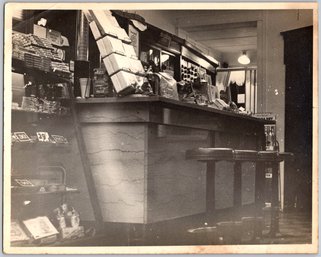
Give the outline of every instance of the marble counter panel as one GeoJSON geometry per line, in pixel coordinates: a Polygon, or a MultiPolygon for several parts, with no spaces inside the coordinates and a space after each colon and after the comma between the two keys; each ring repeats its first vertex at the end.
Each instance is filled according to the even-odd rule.
{"type": "Polygon", "coordinates": [[[144,164],[145,146],[144,140],[145,136],[145,126],[138,124],[129,127],[125,124],[95,124],[91,125],[87,124],[82,127],[87,153],[97,192],[99,201],[103,216],[104,222],[119,222],[144,223],[144,206],[145,168],[144,164]]]}

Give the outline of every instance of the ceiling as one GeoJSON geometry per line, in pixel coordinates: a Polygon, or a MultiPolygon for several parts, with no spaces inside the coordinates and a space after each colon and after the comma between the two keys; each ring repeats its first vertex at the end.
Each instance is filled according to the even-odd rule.
{"type": "Polygon", "coordinates": [[[195,41],[199,42],[216,51],[223,53],[229,53],[233,52],[237,53],[243,50],[255,50],[257,46],[257,31],[256,24],[250,23],[229,23],[227,24],[223,24],[200,26],[193,26],[185,27],[184,29],[195,41]]]}
{"type": "MultiPolygon", "coordinates": [[[[244,50],[248,52],[251,58],[256,62],[257,38],[257,22],[249,20],[247,12],[228,10],[174,10],[169,12],[169,17],[172,17],[172,21],[178,29],[184,30],[193,40],[205,46],[213,51],[220,54],[222,61],[232,64],[237,65],[237,58],[244,50]]],[[[253,17],[253,12],[251,14],[253,17]]]]}

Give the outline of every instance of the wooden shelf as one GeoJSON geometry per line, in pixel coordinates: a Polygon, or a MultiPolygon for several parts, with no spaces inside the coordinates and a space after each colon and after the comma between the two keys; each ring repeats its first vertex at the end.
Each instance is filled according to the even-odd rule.
{"type": "Polygon", "coordinates": [[[11,110],[12,118],[18,117],[20,119],[26,118],[34,120],[51,119],[66,119],[71,118],[71,114],[69,113],[64,114],[50,113],[38,112],[20,109],[13,109],[11,110]]]}
{"type": "Polygon", "coordinates": [[[68,186],[67,189],[63,190],[60,190],[48,192],[24,192],[12,191],[12,195],[15,196],[36,196],[45,196],[49,195],[66,194],[73,193],[77,193],[81,192],[77,189],[73,188],[68,189],[68,186]]]}
{"type": "Polygon", "coordinates": [[[36,150],[47,151],[58,150],[61,152],[65,153],[70,151],[70,145],[69,143],[65,144],[59,143],[53,144],[55,143],[39,142],[16,142],[12,144],[12,149],[15,150],[31,150],[35,149],[36,150]]]}

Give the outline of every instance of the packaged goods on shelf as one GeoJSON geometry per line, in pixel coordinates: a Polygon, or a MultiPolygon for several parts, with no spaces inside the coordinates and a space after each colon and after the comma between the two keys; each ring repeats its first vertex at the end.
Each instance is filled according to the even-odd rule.
{"type": "Polygon", "coordinates": [[[68,63],[60,62],[56,62],[52,61],[51,64],[51,69],[54,71],[61,71],[65,72],[70,73],[69,66],[69,64],[68,63]]]}
{"type": "Polygon", "coordinates": [[[31,138],[24,132],[14,132],[14,135],[18,142],[30,142],[31,140],[31,138]]]}
{"type": "Polygon", "coordinates": [[[59,110],[61,106],[60,102],[58,101],[51,101],[43,99],[42,100],[42,112],[45,113],[57,113],[59,110]]]}
{"type": "Polygon", "coordinates": [[[28,34],[25,36],[24,45],[25,46],[33,45],[44,48],[53,49],[53,47],[51,43],[45,38],[40,38],[37,36],[32,34],[28,34]]]}
{"type": "Polygon", "coordinates": [[[125,50],[124,50],[122,41],[116,38],[114,38],[110,36],[105,36],[104,38],[97,40],[97,45],[101,55],[103,58],[107,56],[112,53],[117,53],[123,55],[125,55],[125,50]]]}
{"type": "Polygon", "coordinates": [[[173,99],[178,100],[179,100],[177,88],[177,84],[175,79],[167,74],[162,72],[160,72],[156,74],[156,79],[157,77],[156,83],[159,85],[155,86],[159,89],[159,94],[164,97],[173,99]]]}
{"type": "Polygon", "coordinates": [[[112,94],[112,86],[109,78],[106,72],[106,69],[102,68],[97,68],[95,69],[94,70],[93,89],[93,93],[95,97],[100,97],[111,96],[112,94]]]}
{"type": "Polygon", "coordinates": [[[79,238],[84,236],[84,227],[80,225],[80,220],[79,213],[71,206],[65,203],[59,207],[53,210],[54,215],[53,222],[60,232],[60,237],[63,239],[70,239],[79,238]]]}
{"type": "Polygon", "coordinates": [[[26,227],[31,235],[35,240],[44,238],[56,235],[60,233],[57,230],[46,216],[42,216],[36,218],[25,220],[23,222],[26,227]]]}
{"type": "Polygon", "coordinates": [[[78,226],[80,227],[68,227],[61,229],[60,233],[60,237],[63,239],[75,239],[79,238],[84,237],[84,227],[82,226],[78,226]]]}
{"type": "Polygon", "coordinates": [[[30,239],[24,231],[19,223],[20,222],[16,220],[12,220],[14,221],[11,221],[10,239],[11,243],[17,243],[28,242],[30,239]]]}
{"type": "Polygon", "coordinates": [[[44,113],[51,114],[62,114],[60,115],[66,114],[69,110],[68,108],[61,106],[61,105],[60,101],[54,101],[43,99],[39,99],[35,97],[28,97],[24,96],[22,102],[21,109],[27,111],[44,113]]]}
{"type": "Polygon", "coordinates": [[[59,46],[61,46],[62,38],[61,32],[50,29],[47,29],[46,38],[49,43],[59,46]]]}
{"type": "Polygon", "coordinates": [[[44,38],[40,38],[34,35],[28,34],[17,33],[13,33],[13,58],[24,61],[26,67],[34,68],[48,72],[52,69],[53,70],[62,72],[64,74],[58,74],[65,77],[70,78],[69,64],[62,62],[65,58],[65,51],[61,49],[53,47],[49,41],[44,38]]]}
{"type": "Polygon", "coordinates": [[[23,110],[32,111],[33,111],[37,112],[38,110],[39,102],[38,104],[38,99],[34,97],[29,97],[23,96],[22,100],[22,104],[21,106],[23,110]]]}
{"type": "Polygon", "coordinates": [[[69,143],[67,139],[64,136],[60,135],[51,135],[47,132],[36,132],[36,136],[30,136],[30,137],[24,132],[13,132],[12,135],[12,140],[13,144],[14,142],[18,143],[18,142],[22,143],[27,142],[31,142],[35,143],[36,142],[43,143],[47,143],[61,145],[65,145],[69,143]]]}

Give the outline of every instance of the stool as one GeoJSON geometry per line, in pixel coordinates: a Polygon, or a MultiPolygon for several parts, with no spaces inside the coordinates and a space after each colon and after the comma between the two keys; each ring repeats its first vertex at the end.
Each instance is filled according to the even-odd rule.
{"type": "Polygon", "coordinates": [[[218,161],[234,161],[233,149],[229,148],[195,148],[197,149],[186,150],[186,159],[191,159],[204,162],[207,162],[207,171],[206,175],[207,179],[206,190],[206,210],[211,211],[215,210],[215,186],[214,188],[215,182],[215,163],[218,161]]]}
{"type": "Polygon", "coordinates": [[[279,153],[275,151],[262,151],[258,152],[258,162],[261,162],[263,165],[260,167],[265,171],[266,166],[270,166],[272,169],[272,188],[271,209],[271,213],[270,228],[269,235],[273,237],[277,236],[276,235],[279,231],[279,205],[278,198],[279,192],[278,187],[279,167],[279,163],[285,160],[290,160],[293,156],[293,154],[287,152],[279,153]]]}
{"type": "Polygon", "coordinates": [[[254,227],[254,231],[253,238],[261,237],[262,233],[262,228],[261,223],[259,219],[264,202],[263,201],[262,185],[264,181],[264,173],[262,177],[261,169],[258,169],[257,164],[258,152],[253,150],[234,150],[234,159],[235,163],[234,170],[234,200],[235,212],[238,213],[242,206],[242,162],[251,162],[255,163],[255,204],[254,202],[255,208],[254,217],[246,217],[248,221],[249,219],[253,220],[254,227]]]}

